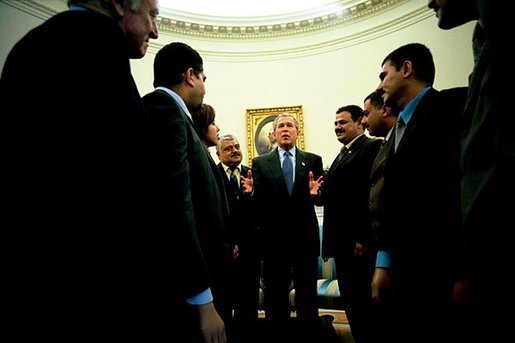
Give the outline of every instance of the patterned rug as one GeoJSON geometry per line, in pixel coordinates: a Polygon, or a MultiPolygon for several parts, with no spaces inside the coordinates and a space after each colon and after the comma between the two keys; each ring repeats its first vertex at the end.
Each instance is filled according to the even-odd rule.
{"type": "MultiPolygon", "coordinates": [[[[335,337],[334,343],[355,343],[351,333],[345,311],[341,310],[323,309],[319,309],[319,314],[321,318],[321,322],[328,325],[331,324],[334,329],[335,337]]],[[[264,311],[259,311],[259,318],[265,318],[265,314],[264,311]]],[[[295,312],[291,312],[291,317],[294,318],[296,317],[295,312]]]]}
{"type": "Polygon", "coordinates": [[[333,317],[332,324],[335,330],[339,340],[339,342],[344,343],[355,343],[351,333],[347,318],[344,310],[339,310],[319,309],[319,313],[321,317],[328,316],[333,317]]]}

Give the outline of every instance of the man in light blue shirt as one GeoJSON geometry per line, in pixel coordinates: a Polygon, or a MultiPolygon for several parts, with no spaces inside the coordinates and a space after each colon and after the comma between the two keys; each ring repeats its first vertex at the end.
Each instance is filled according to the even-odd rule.
{"type": "Polygon", "coordinates": [[[162,298],[168,300],[166,311],[173,309],[175,319],[169,323],[178,342],[226,342],[226,325],[231,318],[230,285],[229,281],[232,256],[226,237],[226,206],[210,163],[209,153],[193,128],[191,112],[201,105],[205,94],[205,77],[202,59],[198,52],[186,44],[175,42],[163,47],[157,54],[154,61],[154,85],[156,89],[142,98],[147,111],[148,161],[154,172],[149,175],[153,205],[149,210],[153,227],[167,229],[170,272],[170,282],[169,293],[162,298]]]}
{"type": "Polygon", "coordinates": [[[379,250],[372,287],[372,295],[377,302],[389,302],[393,310],[394,321],[403,325],[393,328],[397,343],[442,341],[441,332],[451,332],[451,295],[458,262],[456,252],[460,250],[456,240],[460,222],[459,123],[460,113],[452,103],[455,99],[443,95],[432,87],[435,76],[435,68],[431,52],[423,44],[413,43],[395,49],[383,60],[379,88],[384,91],[384,100],[400,110],[399,118],[391,138],[396,144],[390,144],[387,153],[384,175],[384,197],[385,215],[383,228],[378,236],[379,250]],[[432,322],[432,330],[427,330],[427,322],[432,322]],[[435,125],[443,121],[446,125],[435,125]]]}

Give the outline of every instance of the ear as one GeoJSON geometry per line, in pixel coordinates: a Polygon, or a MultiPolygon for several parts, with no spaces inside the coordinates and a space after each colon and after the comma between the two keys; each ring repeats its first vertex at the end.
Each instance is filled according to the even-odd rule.
{"type": "Polygon", "coordinates": [[[402,69],[402,73],[404,78],[407,78],[413,74],[413,69],[412,62],[408,60],[407,60],[403,62],[402,69]]]}
{"type": "Polygon", "coordinates": [[[193,68],[189,68],[183,75],[184,75],[184,80],[185,78],[186,83],[192,87],[196,87],[195,86],[194,78],[196,77],[194,73],[193,68]]]}
{"type": "Polygon", "coordinates": [[[391,107],[387,106],[383,106],[382,110],[381,111],[381,117],[384,118],[388,117],[391,113],[391,107]]]}
{"type": "Polygon", "coordinates": [[[116,16],[121,18],[122,17],[124,16],[124,1],[126,0],[110,0],[113,9],[116,16]]]}

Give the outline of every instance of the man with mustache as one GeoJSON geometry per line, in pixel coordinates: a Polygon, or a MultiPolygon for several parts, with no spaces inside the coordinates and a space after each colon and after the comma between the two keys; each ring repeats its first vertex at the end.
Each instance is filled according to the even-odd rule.
{"type": "Polygon", "coordinates": [[[223,179],[229,205],[228,229],[233,248],[234,266],[232,279],[234,312],[234,334],[245,342],[250,338],[257,321],[259,293],[260,263],[259,249],[260,245],[257,225],[253,219],[254,215],[252,211],[251,197],[245,193],[240,180],[248,175],[250,168],[242,163],[242,153],[238,139],[233,134],[227,134],[220,137],[216,148],[219,161],[218,167],[223,179]]]}
{"type": "Polygon", "coordinates": [[[369,138],[364,134],[363,119],[363,111],[358,105],[347,105],[336,110],[335,131],[338,141],[344,145],[340,153],[334,161],[325,177],[324,185],[321,193],[324,209],[322,257],[326,260],[332,256],[335,260],[338,283],[344,307],[347,315],[354,339],[358,342],[375,342],[377,333],[374,312],[370,294],[370,289],[375,263],[375,250],[372,249],[373,239],[368,210],[369,190],[369,180],[372,164],[380,148],[381,140],[369,138]]]}

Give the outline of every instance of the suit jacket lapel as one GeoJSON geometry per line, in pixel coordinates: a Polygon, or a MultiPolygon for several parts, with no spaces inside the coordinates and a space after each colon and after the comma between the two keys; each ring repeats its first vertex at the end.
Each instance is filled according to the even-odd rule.
{"type": "Polygon", "coordinates": [[[283,178],[281,166],[278,149],[270,154],[269,159],[270,164],[269,165],[272,171],[271,175],[275,178],[280,178],[284,183],[284,178],[283,178]]]}
{"type": "MultiPolygon", "coordinates": [[[[413,134],[413,132],[418,130],[417,125],[421,118],[425,117],[430,110],[435,108],[431,105],[427,105],[436,101],[435,98],[438,93],[439,92],[432,87],[420,100],[417,106],[414,111],[410,120],[406,127],[398,146],[395,152],[397,154],[402,151],[405,144],[410,141],[410,138],[413,134]]],[[[392,138],[395,139],[395,137],[392,138]]]]}
{"type": "Polygon", "coordinates": [[[223,176],[219,168],[213,159],[208,149],[206,147],[204,150],[207,158],[211,167],[212,172],[218,187],[219,192],[221,197],[221,201],[224,203],[225,211],[225,215],[228,215],[230,211],[228,198],[227,197],[225,183],[226,183],[223,178],[226,177],[224,171],[223,176]]]}
{"type": "Polygon", "coordinates": [[[350,149],[347,150],[342,157],[340,159],[338,154],[330,168],[330,171],[337,168],[340,165],[352,157],[352,155],[359,147],[364,141],[367,137],[364,135],[362,135],[352,144],[350,149]]]}
{"type": "Polygon", "coordinates": [[[383,141],[380,148],[378,153],[374,159],[371,171],[371,178],[375,180],[375,175],[380,168],[384,163],[386,159],[386,156],[388,147],[388,143],[387,141],[383,141]]]}
{"type": "Polygon", "coordinates": [[[270,174],[273,180],[275,180],[275,183],[279,185],[283,188],[286,193],[288,193],[285,180],[284,179],[282,172],[278,149],[275,149],[274,151],[268,154],[267,160],[268,168],[270,168],[270,174]]]}
{"type": "MultiPolygon", "coordinates": [[[[335,167],[339,166],[340,165],[350,158],[353,151],[352,147],[351,149],[346,149],[341,158],[338,155],[335,162],[335,167]]],[[[354,148],[355,148],[357,144],[357,140],[354,145],[353,143],[354,148]]]]}

